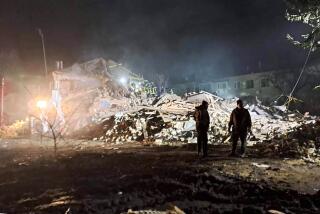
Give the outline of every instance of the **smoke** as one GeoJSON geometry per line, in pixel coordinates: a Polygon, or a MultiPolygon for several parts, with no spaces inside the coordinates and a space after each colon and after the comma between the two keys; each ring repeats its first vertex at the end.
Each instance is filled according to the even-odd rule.
{"type": "Polygon", "coordinates": [[[82,53],[82,60],[101,56],[114,59],[124,64],[135,72],[143,74],[146,78],[150,78],[156,73],[161,73],[167,75],[171,83],[180,82],[191,80],[202,81],[247,72],[255,72],[263,70],[286,68],[301,62],[304,52],[294,48],[286,41],[285,36],[288,31],[297,30],[284,19],[285,5],[280,1],[276,1],[272,4],[266,0],[253,3],[247,0],[239,2],[213,1],[174,1],[138,1],[134,4],[130,1],[119,1],[111,6],[106,8],[105,15],[99,23],[90,34],[82,53]]]}
{"type": "Polygon", "coordinates": [[[0,8],[4,8],[0,16],[0,21],[6,24],[3,29],[16,35],[11,37],[9,33],[4,32],[0,38],[3,44],[6,37],[12,38],[12,46],[19,51],[22,61],[36,66],[42,71],[41,44],[35,29],[40,27],[45,35],[48,61],[49,67],[54,68],[55,60],[63,60],[66,67],[74,63],[88,60],[99,57],[115,60],[125,65],[134,72],[142,74],[147,78],[151,77],[158,73],[166,75],[172,83],[194,80],[202,81],[219,77],[247,72],[255,72],[261,67],[266,70],[294,66],[302,60],[304,52],[294,47],[286,41],[285,36],[287,32],[296,33],[296,27],[284,20],[285,4],[278,0],[261,0],[257,1],[247,0],[238,1],[224,0],[135,0],[115,0],[101,1],[97,0],[67,1],[57,0],[53,1],[31,0],[26,3],[22,1],[2,1],[0,8]]]}

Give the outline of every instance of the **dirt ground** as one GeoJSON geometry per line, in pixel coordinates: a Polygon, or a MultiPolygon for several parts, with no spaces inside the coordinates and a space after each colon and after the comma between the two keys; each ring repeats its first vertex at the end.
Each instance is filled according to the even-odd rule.
{"type": "Polygon", "coordinates": [[[61,143],[57,157],[53,157],[52,142],[45,142],[41,145],[35,141],[25,140],[0,140],[0,213],[119,213],[126,212],[130,209],[137,210],[165,210],[173,204],[188,213],[266,213],[270,210],[276,210],[286,213],[320,213],[320,167],[297,159],[286,159],[263,157],[256,154],[254,147],[248,148],[248,158],[232,158],[228,157],[230,146],[218,146],[210,147],[210,154],[208,158],[198,158],[195,151],[195,145],[173,146],[157,146],[136,144],[114,145],[108,145],[98,142],[73,141],[61,143]]]}

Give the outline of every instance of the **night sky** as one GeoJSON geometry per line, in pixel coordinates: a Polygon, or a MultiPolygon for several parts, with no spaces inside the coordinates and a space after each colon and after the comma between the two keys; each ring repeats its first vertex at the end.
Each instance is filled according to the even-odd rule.
{"type": "Polygon", "coordinates": [[[148,77],[155,73],[162,73],[169,77],[172,83],[196,78],[200,80],[230,75],[273,69],[297,67],[301,65],[306,55],[306,51],[299,49],[288,42],[285,37],[288,32],[297,35],[304,32],[305,27],[300,24],[287,22],[284,17],[286,9],[285,2],[278,0],[121,0],[0,0],[0,58],[0,63],[5,59],[6,53],[13,53],[14,57],[9,63],[20,64],[19,69],[11,69],[9,64],[6,73],[15,72],[41,73],[43,68],[41,42],[40,38],[36,29],[40,27],[45,35],[48,63],[50,70],[54,69],[56,60],[63,60],[65,66],[99,57],[109,58],[119,62],[136,72],[148,77]]]}

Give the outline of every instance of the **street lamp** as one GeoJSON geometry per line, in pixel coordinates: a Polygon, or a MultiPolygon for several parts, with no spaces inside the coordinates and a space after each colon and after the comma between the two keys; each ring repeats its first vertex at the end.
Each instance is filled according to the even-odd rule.
{"type": "Polygon", "coordinates": [[[40,110],[44,110],[47,106],[47,102],[44,100],[39,100],[39,102],[38,100],[36,104],[37,106],[40,110]]]}

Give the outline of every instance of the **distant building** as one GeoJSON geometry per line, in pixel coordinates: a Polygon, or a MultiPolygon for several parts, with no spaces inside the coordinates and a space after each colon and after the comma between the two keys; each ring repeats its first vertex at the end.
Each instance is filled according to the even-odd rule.
{"type": "MultiPolygon", "coordinates": [[[[201,91],[201,90],[216,94],[224,98],[241,97],[257,97],[261,100],[268,103],[273,101],[283,94],[288,95],[292,89],[299,75],[299,70],[280,70],[276,71],[273,71],[254,73],[239,75],[211,80],[204,82],[189,82],[182,84],[177,84],[172,86],[175,93],[182,95],[185,93],[195,91],[201,91]]],[[[314,65],[308,67],[305,71],[303,80],[300,81],[298,90],[306,89],[311,90],[318,82],[320,85],[320,65],[314,65]]]]}
{"type": "Polygon", "coordinates": [[[199,89],[202,90],[216,93],[217,95],[225,98],[240,97],[256,96],[264,100],[268,100],[274,98],[274,99],[282,93],[278,88],[274,87],[274,83],[271,79],[271,72],[265,72],[261,73],[257,73],[249,74],[234,76],[226,78],[218,79],[213,82],[201,83],[199,85],[199,89]]]}
{"type": "Polygon", "coordinates": [[[206,82],[181,84],[174,86],[175,91],[180,94],[193,91],[197,91],[201,90],[210,92],[215,93],[219,96],[226,98],[238,97],[257,96],[262,98],[267,99],[271,97],[276,97],[281,91],[274,86],[270,77],[271,72],[264,72],[260,73],[255,73],[216,79],[211,81],[206,82]]]}

